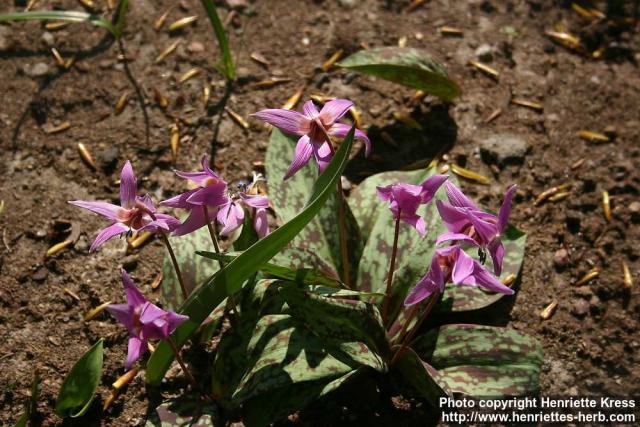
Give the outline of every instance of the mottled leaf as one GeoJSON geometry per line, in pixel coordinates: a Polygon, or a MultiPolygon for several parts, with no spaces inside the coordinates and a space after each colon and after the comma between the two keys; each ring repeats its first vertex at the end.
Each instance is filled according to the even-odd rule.
{"type": "MultiPolygon", "coordinates": [[[[288,221],[300,211],[317,176],[317,167],[313,160],[285,182],[283,178],[293,157],[297,137],[292,137],[285,135],[277,129],[273,129],[266,157],[266,170],[269,181],[269,193],[277,214],[283,221],[288,221]]],[[[338,272],[342,273],[342,261],[340,250],[338,219],[339,203],[336,188],[318,214],[282,253],[285,262],[291,249],[301,249],[305,252],[294,251],[292,259],[302,260],[304,266],[320,269],[316,264],[319,259],[322,266],[329,265],[333,267],[334,273],[338,272]]],[[[359,227],[347,205],[345,222],[349,257],[351,283],[355,280],[358,263],[362,249],[359,227]]],[[[293,265],[281,264],[292,268],[293,265]]]]}
{"type": "MultiPolygon", "coordinates": [[[[437,370],[427,363],[420,359],[413,349],[407,347],[402,355],[393,366],[392,373],[397,382],[404,386],[408,386],[422,398],[431,404],[432,406],[437,407],[437,402],[439,397],[452,394],[443,380],[437,370]]],[[[394,352],[398,351],[399,346],[395,346],[392,350],[394,352]]]]}
{"type": "Polygon", "coordinates": [[[453,324],[434,329],[414,340],[411,345],[423,360],[428,361],[438,372],[442,381],[454,392],[478,397],[526,395],[536,393],[539,388],[539,374],[543,359],[542,348],[538,341],[518,331],[495,327],[463,324],[453,324]]]}
{"type": "MultiPolygon", "coordinates": [[[[196,289],[182,305],[179,312],[189,316],[189,320],[185,322],[171,335],[179,349],[195,332],[199,326],[228,295],[238,291],[248,279],[258,271],[259,266],[267,262],[279,252],[314,218],[329,196],[340,178],[348,159],[348,155],[352,145],[355,128],[352,128],[337,151],[335,156],[327,168],[318,178],[312,190],[308,202],[299,214],[264,238],[257,242],[228,264],[205,283],[196,289]]],[[[161,342],[151,356],[147,364],[146,381],[151,384],[158,384],[173,361],[173,353],[167,342],[161,342]]]]}
{"type": "Polygon", "coordinates": [[[412,48],[383,47],[363,50],[356,53],[339,62],[338,66],[369,75],[382,78],[397,83],[437,96],[446,101],[450,101],[460,94],[460,89],[456,83],[450,79],[443,65],[424,50],[412,48]]]}
{"type": "Polygon", "coordinates": [[[185,396],[180,398],[167,401],[164,402],[153,411],[146,422],[146,427],[212,427],[220,424],[218,409],[213,405],[204,405],[199,396],[185,396]]]}
{"type": "Polygon", "coordinates": [[[90,406],[95,396],[96,391],[101,379],[103,363],[103,338],[96,342],[76,363],[67,375],[62,385],[57,398],[56,405],[56,412],[62,417],[78,417],[84,415],[90,406]]]}

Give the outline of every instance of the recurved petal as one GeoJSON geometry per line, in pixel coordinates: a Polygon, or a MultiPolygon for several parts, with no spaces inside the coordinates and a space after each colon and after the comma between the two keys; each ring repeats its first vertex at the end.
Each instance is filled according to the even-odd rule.
{"type": "Polygon", "coordinates": [[[466,234],[449,232],[445,232],[439,236],[436,242],[436,245],[439,245],[445,242],[452,241],[461,241],[476,246],[479,244],[476,241],[467,235],[466,234]]]}
{"type": "Polygon", "coordinates": [[[193,206],[187,202],[190,196],[197,192],[201,190],[201,188],[196,188],[180,194],[171,198],[160,202],[161,205],[172,207],[174,208],[191,209],[193,206]]]}
{"type": "Polygon", "coordinates": [[[443,183],[448,179],[447,175],[440,174],[436,174],[431,176],[424,181],[421,185],[422,189],[422,203],[426,203],[430,201],[443,183]]]}
{"type": "Polygon", "coordinates": [[[119,221],[119,213],[123,211],[122,207],[109,203],[105,202],[89,201],[84,201],[77,200],[73,201],[69,201],[68,203],[91,211],[114,221],[119,221]]]}
{"type": "Polygon", "coordinates": [[[126,297],[128,305],[134,308],[144,304],[148,302],[147,300],[137,288],[133,282],[133,281],[126,271],[123,268],[121,271],[123,284],[126,297]]]}
{"type": "Polygon", "coordinates": [[[503,233],[507,226],[513,196],[517,187],[516,185],[511,185],[508,189],[506,193],[498,215],[498,229],[500,233],[503,233]]]}
{"type": "Polygon", "coordinates": [[[247,205],[254,208],[268,208],[269,204],[269,198],[266,196],[241,194],[240,196],[243,202],[247,205]]]}
{"type": "Polygon", "coordinates": [[[303,105],[303,111],[306,116],[311,119],[313,119],[319,115],[320,115],[315,105],[312,100],[307,100],[303,105]]]}
{"type": "Polygon", "coordinates": [[[156,216],[158,222],[162,222],[166,224],[167,226],[168,227],[164,228],[170,232],[174,231],[175,229],[182,225],[182,223],[176,218],[170,215],[161,213],[157,213],[156,216]]]}
{"type": "Polygon", "coordinates": [[[345,115],[349,109],[354,105],[353,102],[345,99],[335,99],[325,103],[319,114],[321,120],[325,126],[330,126],[345,115]]]}
{"type": "Polygon", "coordinates": [[[167,317],[168,327],[168,333],[171,334],[183,323],[188,320],[189,320],[189,316],[179,314],[172,311],[168,311],[167,317]]]}
{"type": "Polygon", "coordinates": [[[121,172],[120,181],[120,194],[121,206],[125,208],[129,209],[135,205],[136,198],[137,192],[137,185],[135,176],[130,161],[127,160],[121,172]]]}
{"type": "Polygon", "coordinates": [[[319,144],[312,144],[313,148],[313,153],[316,160],[318,166],[319,172],[323,172],[330,163],[333,156],[333,154],[330,146],[328,142],[323,142],[319,144]]]}
{"type": "Polygon", "coordinates": [[[489,246],[489,250],[492,260],[494,268],[494,272],[496,276],[500,276],[502,272],[503,260],[505,252],[504,246],[500,240],[495,239],[489,246]]]}
{"type": "Polygon", "coordinates": [[[195,172],[187,172],[175,170],[174,171],[175,174],[180,177],[191,181],[200,186],[204,186],[207,181],[211,178],[209,174],[203,171],[195,172]]]}
{"type": "Polygon", "coordinates": [[[134,331],[133,330],[133,309],[127,304],[109,304],[105,309],[119,322],[130,332],[134,331]]]}
{"type": "Polygon", "coordinates": [[[244,218],[244,210],[240,204],[232,202],[227,205],[220,208],[217,217],[218,222],[223,225],[223,227],[219,234],[227,236],[229,235],[243,224],[244,218]]]}
{"type": "Polygon", "coordinates": [[[456,186],[450,181],[445,182],[445,190],[451,204],[455,207],[459,207],[468,208],[474,210],[479,210],[475,204],[456,186]]]}
{"type": "Polygon", "coordinates": [[[127,232],[130,229],[125,225],[117,222],[101,230],[95,239],[91,246],[89,251],[92,252],[94,251],[105,242],[114,236],[127,232]]]}
{"type": "Polygon", "coordinates": [[[391,200],[392,194],[392,185],[388,185],[390,186],[377,186],[376,189],[378,197],[381,201],[383,201],[387,202],[391,200]]]}
{"type": "MultiPolygon", "coordinates": [[[[329,135],[334,136],[338,138],[344,138],[348,134],[351,129],[351,126],[346,124],[340,123],[335,123],[330,127],[328,131],[329,135]]],[[[362,131],[356,128],[354,135],[354,140],[360,140],[364,143],[365,147],[365,156],[369,156],[371,149],[371,143],[367,135],[362,131]]]]}
{"type": "Polygon", "coordinates": [[[472,275],[474,268],[475,260],[465,253],[462,249],[458,248],[457,252],[457,256],[453,267],[452,276],[452,281],[457,284],[464,283],[466,278],[472,275]]]}
{"type": "Polygon", "coordinates": [[[313,147],[308,136],[304,134],[298,141],[295,149],[294,156],[292,162],[283,179],[286,180],[288,179],[307,163],[313,153],[313,147]]]}
{"type": "Polygon", "coordinates": [[[424,220],[421,216],[417,215],[409,215],[405,216],[405,215],[401,213],[401,220],[414,227],[421,237],[424,237],[426,233],[426,224],[424,220]]]}
{"type": "Polygon", "coordinates": [[[229,199],[226,194],[226,185],[222,184],[218,184],[202,188],[195,192],[186,199],[187,203],[200,206],[204,205],[211,206],[221,206],[227,203],[229,199]]]}
{"type": "Polygon", "coordinates": [[[265,109],[251,115],[272,125],[287,133],[297,135],[303,135],[309,130],[309,119],[299,112],[281,109],[265,109]]]}
{"type": "Polygon", "coordinates": [[[481,219],[472,212],[469,212],[468,216],[470,221],[479,237],[480,242],[484,245],[486,245],[490,242],[499,234],[498,231],[497,224],[492,223],[481,219]]]}
{"type": "Polygon", "coordinates": [[[436,200],[436,205],[441,218],[449,231],[456,233],[462,231],[464,227],[470,223],[468,217],[467,208],[458,208],[440,200],[436,200]]]}
{"type": "MultiPolygon", "coordinates": [[[[202,208],[193,208],[190,214],[184,222],[173,231],[172,236],[180,236],[188,234],[204,226],[207,222],[205,219],[204,213],[202,208]]],[[[211,222],[214,219],[217,212],[215,209],[209,209],[208,211],[211,222]]]]}
{"type": "Polygon", "coordinates": [[[404,302],[404,306],[410,306],[420,302],[435,292],[444,292],[444,278],[437,259],[437,254],[432,259],[429,271],[422,278],[411,291],[404,302]]]}
{"type": "Polygon", "coordinates": [[[503,284],[495,277],[479,264],[476,261],[473,275],[477,284],[477,285],[494,292],[503,294],[510,295],[514,294],[514,290],[508,287],[503,284]]]}
{"type": "Polygon", "coordinates": [[[125,363],[125,369],[129,370],[138,359],[147,351],[147,347],[146,342],[135,336],[129,336],[127,357],[125,363]]]}

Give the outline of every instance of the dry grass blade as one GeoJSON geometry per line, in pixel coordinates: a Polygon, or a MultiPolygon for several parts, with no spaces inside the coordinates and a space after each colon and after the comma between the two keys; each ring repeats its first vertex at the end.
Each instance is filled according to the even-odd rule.
{"type": "Polygon", "coordinates": [[[454,164],[451,164],[451,171],[455,174],[464,178],[477,182],[481,184],[489,184],[491,179],[487,177],[454,164]]]}
{"type": "Polygon", "coordinates": [[[560,192],[570,188],[571,184],[566,183],[558,186],[555,186],[545,190],[537,196],[534,202],[534,206],[540,205],[543,201],[560,192]]]}
{"type": "Polygon", "coordinates": [[[157,274],[156,278],[154,280],[151,285],[151,288],[152,290],[156,290],[161,284],[163,279],[163,275],[162,270],[161,272],[157,274]]]}
{"type": "Polygon", "coordinates": [[[339,51],[334,52],[334,53],[328,60],[324,62],[321,66],[322,71],[326,72],[333,67],[334,64],[343,56],[344,52],[342,49],[337,50],[339,51]]]}
{"type": "Polygon", "coordinates": [[[633,285],[633,283],[631,273],[628,264],[623,260],[621,264],[622,265],[623,277],[623,282],[624,288],[628,291],[632,289],[633,285]]]}
{"type": "Polygon", "coordinates": [[[594,268],[588,272],[581,278],[576,282],[575,283],[576,286],[580,286],[587,283],[597,277],[600,273],[600,272],[598,268],[594,268]]]}
{"type": "Polygon", "coordinates": [[[415,10],[420,6],[426,3],[426,0],[414,0],[407,6],[406,11],[407,12],[411,12],[415,10]]]}
{"type": "Polygon", "coordinates": [[[548,320],[552,317],[556,310],[558,306],[558,301],[554,300],[546,307],[541,311],[539,315],[542,320],[548,320]]]}
{"type": "Polygon", "coordinates": [[[210,97],[210,89],[208,86],[204,86],[203,89],[203,105],[206,107],[208,104],[210,97]]]}
{"type": "Polygon", "coordinates": [[[236,123],[244,129],[249,129],[249,123],[240,115],[232,110],[228,107],[225,107],[225,110],[229,115],[235,123],[236,123]]]}
{"type": "Polygon", "coordinates": [[[62,29],[68,26],[71,23],[67,22],[60,21],[58,22],[50,22],[46,24],[45,25],[45,29],[48,31],[57,31],[62,29]]]}
{"type": "Polygon", "coordinates": [[[469,61],[469,64],[483,73],[487,75],[496,79],[500,78],[499,77],[499,72],[493,68],[485,64],[472,60],[473,61],[469,61]]]}
{"type": "Polygon", "coordinates": [[[111,392],[111,393],[104,402],[102,410],[104,412],[110,407],[117,397],[118,397],[119,393],[117,390],[115,390],[111,392]]]}
{"type": "Polygon", "coordinates": [[[304,92],[304,86],[297,91],[283,104],[282,109],[289,110],[291,110],[295,108],[299,102],[304,92]]]}
{"type": "Polygon", "coordinates": [[[77,146],[78,151],[80,156],[85,163],[94,170],[96,170],[97,169],[95,161],[86,147],[83,143],[78,143],[77,146]]]}
{"type": "Polygon", "coordinates": [[[81,300],[79,296],[74,292],[69,289],[70,288],[65,287],[64,289],[63,287],[63,291],[77,301],[79,301],[81,300]]]}
{"type": "Polygon", "coordinates": [[[114,111],[115,115],[117,115],[121,114],[127,104],[129,97],[129,92],[125,91],[121,96],[114,107],[114,111]]]}
{"type": "Polygon", "coordinates": [[[610,203],[610,197],[608,191],[603,191],[602,194],[602,201],[603,213],[605,218],[607,222],[610,222],[612,218],[610,203]]]}
{"type": "Polygon", "coordinates": [[[256,89],[270,88],[279,84],[290,82],[292,80],[289,78],[284,78],[274,77],[272,78],[266,79],[252,84],[250,87],[256,89]]]}
{"type": "Polygon", "coordinates": [[[153,26],[156,31],[159,31],[162,27],[166,21],[167,18],[173,7],[171,7],[168,9],[155,21],[153,26]]]}
{"type": "Polygon", "coordinates": [[[78,0],[79,3],[86,9],[92,12],[96,10],[96,6],[94,2],[91,0],[78,0]]]}
{"type": "Polygon", "coordinates": [[[138,368],[133,368],[128,371],[124,374],[119,377],[116,381],[112,383],[112,387],[116,390],[120,390],[122,388],[134,379],[138,372],[138,368]]]}
{"type": "Polygon", "coordinates": [[[57,64],[61,67],[64,67],[65,63],[65,61],[64,59],[56,48],[52,48],[51,51],[57,64]]]}
{"type": "Polygon", "coordinates": [[[592,142],[609,142],[610,140],[609,136],[606,135],[602,133],[591,131],[586,130],[582,130],[577,132],[577,136],[581,138],[582,139],[592,142]]]}
{"type": "Polygon", "coordinates": [[[484,121],[485,124],[489,124],[490,123],[496,119],[501,115],[503,111],[501,108],[498,108],[493,111],[492,112],[484,121]]]}
{"type": "Polygon", "coordinates": [[[154,97],[155,101],[163,110],[167,108],[168,106],[168,101],[160,91],[156,88],[153,89],[154,93],[154,97]]]}
{"type": "Polygon", "coordinates": [[[577,169],[584,164],[585,160],[586,159],[582,158],[578,160],[571,165],[571,170],[575,170],[577,169]]]}
{"type": "Polygon", "coordinates": [[[84,317],[84,321],[86,322],[92,320],[105,310],[106,307],[110,304],[111,304],[111,300],[106,302],[90,310],[84,317]]]}
{"type": "Polygon", "coordinates": [[[39,1],[40,0],[30,0],[27,5],[25,9],[26,11],[30,11],[39,1]]]}
{"type": "Polygon", "coordinates": [[[264,66],[266,67],[270,65],[270,63],[264,56],[259,53],[255,52],[254,52],[250,54],[250,59],[251,59],[259,64],[264,66]]]}
{"type": "Polygon", "coordinates": [[[555,202],[553,203],[566,199],[571,193],[569,192],[559,192],[549,197],[548,200],[551,202],[555,202]]]}
{"type": "Polygon", "coordinates": [[[169,25],[168,31],[170,32],[174,32],[184,28],[185,27],[197,21],[198,17],[199,16],[189,16],[180,19],[176,21],[169,25]]]}
{"type": "Polygon", "coordinates": [[[420,123],[408,115],[401,112],[394,112],[393,115],[394,119],[412,128],[419,130],[423,130],[423,128],[420,124],[420,123]]]}
{"type": "Polygon", "coordinates": [[[399,38],[398,43],[398,47],[400,48],[404,48],[406,47],[408,42],[408,38],[405,36],[403,36],[399,38]]]}
{"type": "Polygon", "coordinates": [[[553,31],[545,31],[545,35],[552,39],[554,41],[563,45],[564,46],[575,50],[582,51],[584,50],[580,42],[580,39],[566,32],[553,31]]]}
{"type": "Polygon", "coordinates": [[[172,156],[174,160],[177,158],[178,149],[179,149],[180,138],[179,129],[177,123],[176,124],[172,126],[170,131],[171,133],[170,141],[170,145],[172,156]]]}
{"type": "Polygon", "coordinates": [[[539,112],[543,112],[543,106],[539,103],[526,100],[518,98],[515,98],[510,101],[513,104],[529,108],[539,112]]]}
{"type": "Polygon", "coordinates": [[[183,74],[178,80],[178,84],[181,84],[187,81],[200,74],[201,70],[197,68],[193,68],[183,74]]]}
{"type": "Polygon", "coordinates": [[[165,49],[155,58],[154,63],[159,63],[163,61],[166,57],[175,51],[178,46],[181,42],[181,40],[177,40],[174,42],[165,49]]]}
{"type": "Polygon", "coordinates": [[[51,247],[46,251],[45,258],[49,258],[49,257],[53,256],[62,251],[73,243],[71,240],[66,240],[64,241],[56,244],[51,247]]]}
{"type": "Polygon", "coordinates": [[[464,31],[461,29],[453,27],[447,26],[443,26],[439,28],[439,32],[443,35],[450,36],[462,37],[464,35],[464,31]]]}
{"type": "Polygon", "coordinates": [[[47,125],[43,126],[45,133],[50,134],[54,134],[62,132],[67,130],[71,128],[71,124],[66,121],[60,124],[61,125],[55,126],[47,125]]]}

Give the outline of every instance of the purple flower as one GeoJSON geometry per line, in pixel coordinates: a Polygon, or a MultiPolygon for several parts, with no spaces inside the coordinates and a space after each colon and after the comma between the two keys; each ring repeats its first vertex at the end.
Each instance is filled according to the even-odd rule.
{"type": "Polygon", "coordinates": [[[406,298],[404,305],[409,306],[420,302],[436,291],[442,293],[445,288],[445,284],[450,283],[484,288],[493,292],[510,295],[515,292],[503,284],[490,273],[478,262],[465,253],[459,245],[453,245],[445,248],[437,249],[431,261],[430,269],[424,277],[419,281],[406,298]]]}
{"type": "Polygon", "coordinates": [[[128,352],[125,367],[127,371],[147,350],[147,341],[165,339],[171,335],[177,327],[189,318],[183,315],[161,309],[147,300],[136,287],[127,272],[122,269],[122,278],[127,304],[110,304],[106,308],[116,319],[126,327],[129,333],[128,352]]]}
{"type": "Polygon", "coordinates": [[[208,166],[208,158],[205,154],[201,160],[203,170],[200,172],[187,172],[175,171],[176,175],[186,179],[197,185],[197,188],[193,189],[161,202],[162,205],[178,208],[187,209],[191,211],[189,217],[178,227],[174,230],[173,235],[180,236],[190,233],[200,228],[215,219],[219,208],[227,204],[229,200],[227,196],[227,183],[208,166]],[[203,206],[207,206],[207,213],[210,218],[205,218],[205,210],[203,206]]]}
{"type": "MultiPolygon", "coordinates": [[[[345,99],[335,99],[324,104],[323,108],[319,112],[312,101],[305,102],[303,109],[304,114],[294,111],[282,109],[265,109],[251,115],[278,128],[286,134],[301,135],[295,149],[294,159],[284,177],[285,180],[289,178],[308,162],[313,154],[315,158],[320,172],[324,171],[331,160],[333,153],[330,137],[344,138],[352,127],[348,125],[336,122],[353,106],[353,102],[345,99]]],[[[354,137],[363,141],[365,145],[365,156],[369,155],[371,147],[370,141],[364,132],[356,129],[354,137]]]]}
{"type": "Polygon", "coordinates": [[[493,262],[495,275],[501,275],[504,252],[504,247],[500,239],[507,226],[511,203],[517,185],[510,186],[505,194],[498,216],[483,212],[454,185],[449,182],[444,186],[450,203],[437,201],[437,206],[441,217],[449,232],[442,235],[437,239],[437,244],[447,241],[459,241],[469,243],[475,246],[479,246],[482,250],[488,249],[493,262]]]}
{"type": "Polygon", "coordinates": [[[220,230],[220,234],[228,236],[243,224],[245,212],[244,207],[253,213],[253,225],[260,239],[264,237],[269,233],[269,228],[267,218],[267,209],[269,205],[269,200],[267,196],[259,194],[258,189],[258,182],[265,180],[261,175],[255,174],[252,183],[245,187],[239,192],[231,196],[226,204],[220,207],[217,216],[217,220],[224,227],[220,230]]]}
{"type": "Polygon", "coordinates": [[[420,205],[425,204],[431,201],[438,189],[447,179],[448,175],[433,175],[425,180],[421,185],[415,185],[404,183],[399,183],[383,187],[377,187],[377,191],[379,199],[390,203],[390,209],[395,219],[399,219],[415,228],[422,237],[426,232],[426,225],[423,218],[416,213],[420,205]]]}
{"type": "Polygon", "coordinates": [[[70,204],[84,208],[103,216],[113,221],[111,225],[103,229],[97,236],[90,248],[90,253],[112,237],[126,233],[148,231],[153,233],[164,232],[170,232],[181,224],[176,218],[166,214],[158,213],[149,195],[142,197],[137,195],[137,185],[135,176],[130,162],[128,160],[121,171],[120,188],[120,206],[105,202],[79,201],[69,201],[70,204]]]}

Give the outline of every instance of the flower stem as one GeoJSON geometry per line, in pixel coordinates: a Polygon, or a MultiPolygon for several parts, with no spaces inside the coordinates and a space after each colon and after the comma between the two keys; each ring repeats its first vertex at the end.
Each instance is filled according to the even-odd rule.
{"type": "Polygon", "coordinates": [[[390,264],[385,293],[382,306],[382,310],[381,317],[382,315],[383,324],[386,325],[389,308],[391,297],[391,291],[395,267],[399,235],[400,225],[400,209],[398,212],[398,216],[396,219],[394,237],[391,257],[390,264]]]}
{"type": "MultiPolygon", "coordinates": [[[[220,249],[216,235],[217,235],[216,231],[215,231],[211,222],[209,219],[208,209],[206,205],[202,206],[205,219],[210,236],[216,253],[220,255],[220,249]]],[[[224,268],[224,263],[222,260],[218,260],[220,267],[220,269],[224,268]]]]}
{"type": "Polygon", "coordinates": [[[166,234],[161,232],[160,234],[166,247],[168,251],[178,278],[179,283],[181,288],[184,300],[188,299],[188,292],[186,287],[174,252],[168,238],[166,234]]]}
{"type": "MultiPolygon", "coordinates": [[[[430,299],[426,306],[424,311],[420,318],[414,327],[407,335],[402,341],[401,347],[397,351],[392,358],[390,365],[393,365],[404,353],[408,345],[411,341],[413,337],[424,321],[428,316],[432,310],[439,298],[440,294],[439,292],[436,292],[430,296],[430,299]]],[[[417,308],[412,311],[410,316],[403,327],[405,331],[408,325],[416,314],[418,310],[417,308]]]]}
{"type": "Polygon", "coordinates": [[[188,380],[191,384],[192,388],[202,394],[205,400],[213,400],[211,397],[203,393],[195,379],[191,373],[187,368],[180,354],[180,353],[171,337],[167,337],[166,341],[169,345],[174,353],[175,357],[188,380]]]}

